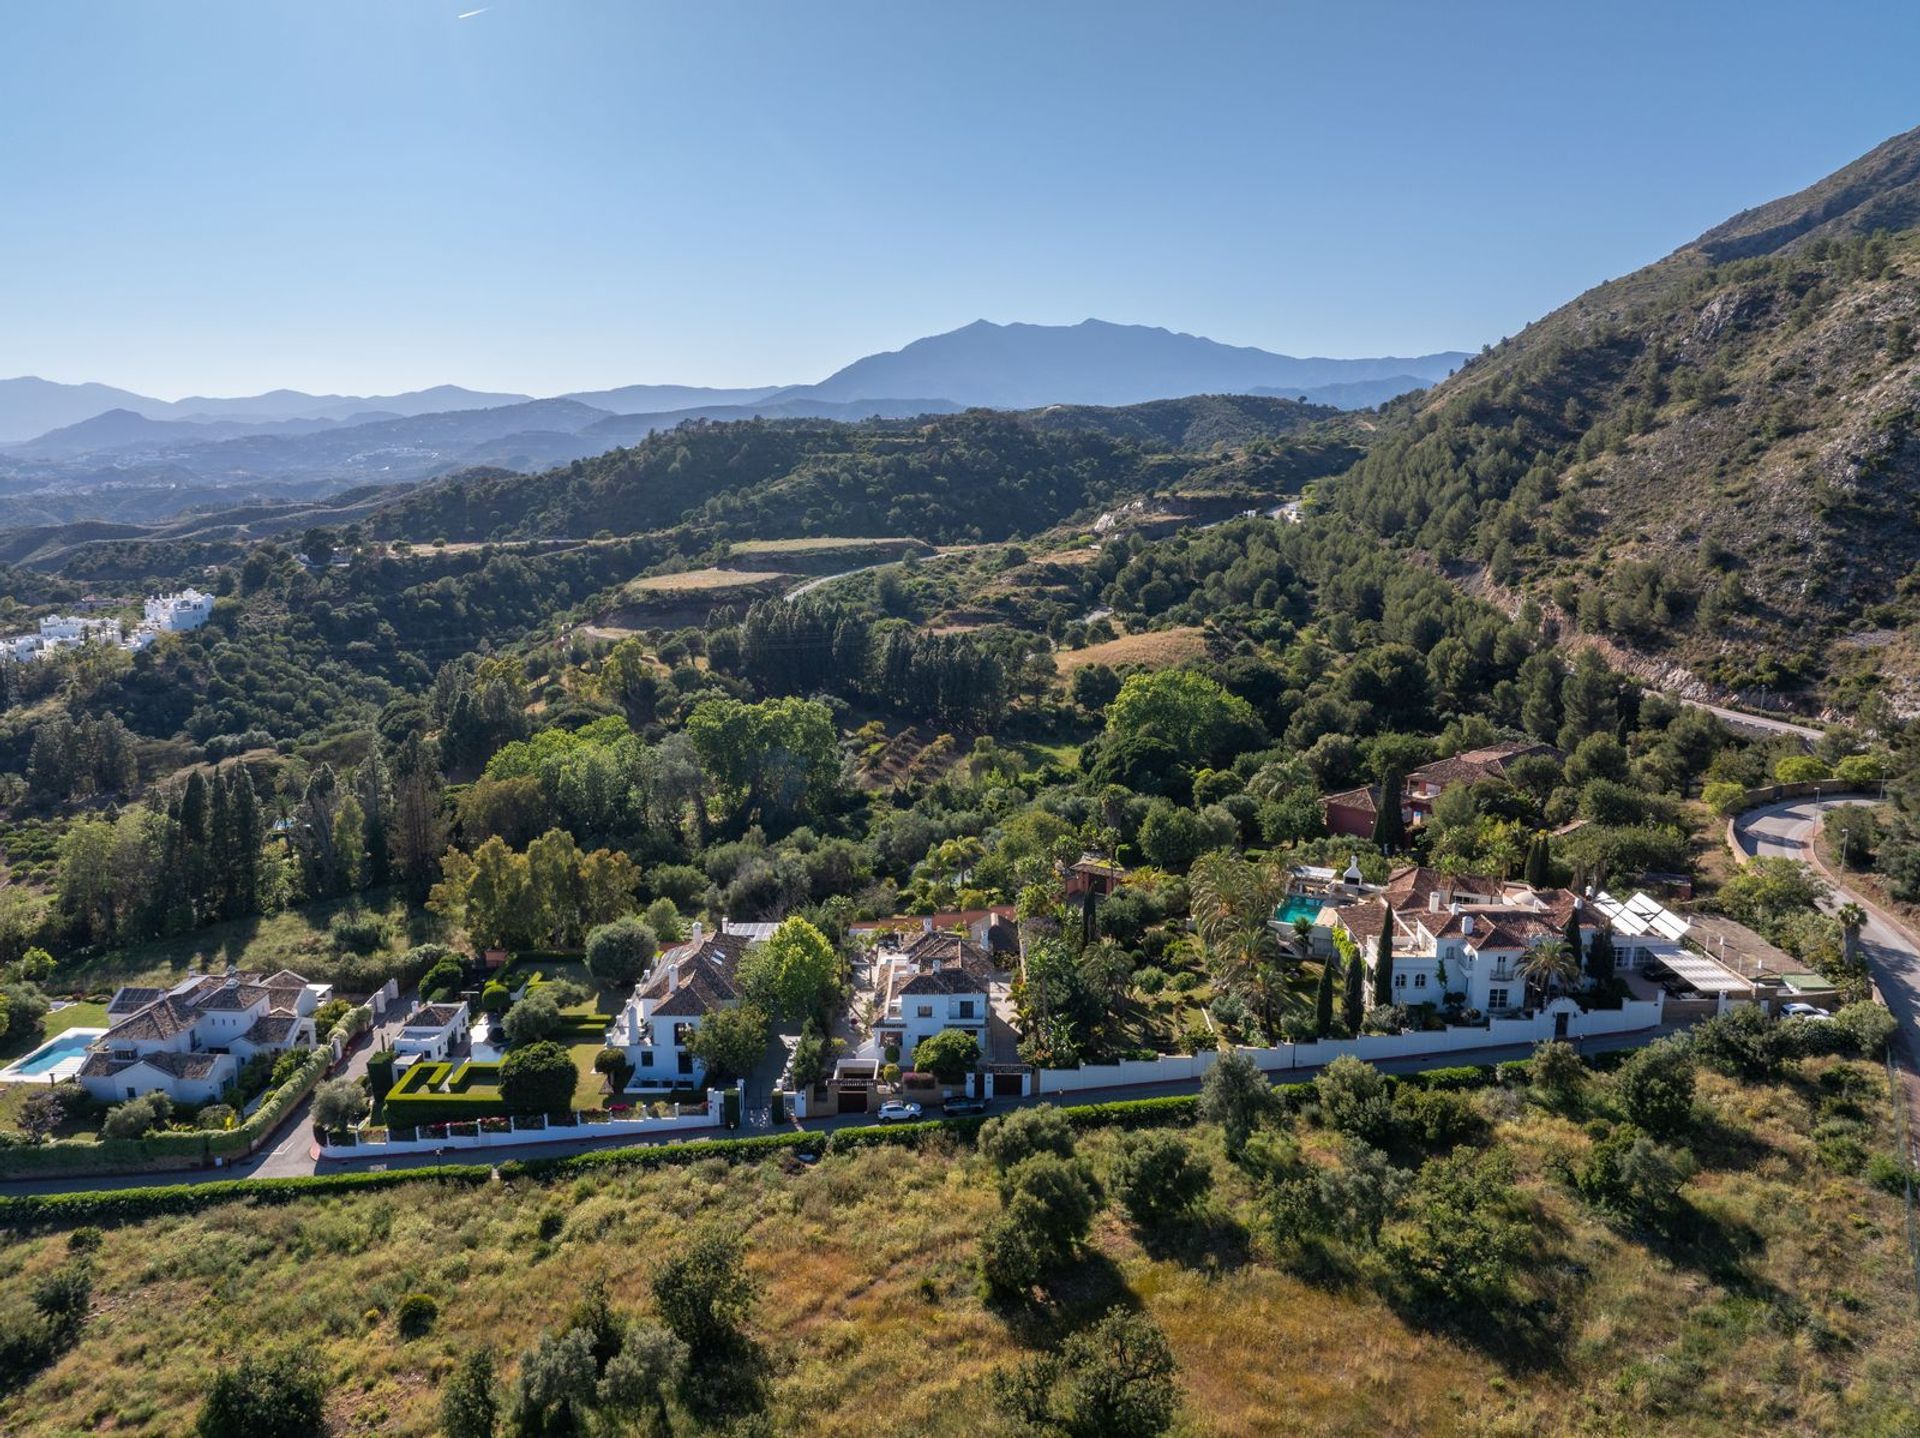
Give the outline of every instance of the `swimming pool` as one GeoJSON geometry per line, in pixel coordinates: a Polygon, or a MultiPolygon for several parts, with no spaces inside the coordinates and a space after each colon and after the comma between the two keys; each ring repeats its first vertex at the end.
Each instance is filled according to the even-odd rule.
{"type": "Polygon", "coordinates": [[[58,1034],[25,1056],[0,1074],[0,1078],[41,1078],[65,1065],[70,1068],[67,1076],[78,1069],[88,1048],[105,1030],[94,1028],[73,1028],[58,1034]]]}
{"type": "Polygon", "coordinates": [[[1275,920],[1284,927],[1291,927],[1296,919],[1304,918],[1310,921],[1316,919],[1323,905],[1323,899],[1300,896],[1289,896],[1275,912],[1275,920]]]}

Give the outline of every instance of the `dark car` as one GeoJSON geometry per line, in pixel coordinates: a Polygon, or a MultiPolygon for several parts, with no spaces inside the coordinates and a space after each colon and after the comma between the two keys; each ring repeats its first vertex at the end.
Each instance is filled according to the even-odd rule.
{"type": "Polygon", "coordinates": [[[991,1102],[983,1097],[956,1096],[946,1100],[943,1105],[943,1111],[946,1116],[951,1117],[979,1115],[988,1112],[991,1102]]]}

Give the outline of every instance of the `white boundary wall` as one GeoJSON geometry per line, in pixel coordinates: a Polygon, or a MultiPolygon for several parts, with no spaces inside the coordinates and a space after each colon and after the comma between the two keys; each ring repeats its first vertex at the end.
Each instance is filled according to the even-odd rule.
{"type": "Polygon", "coordinates": [[[711,1089],[706,1109],[687,1109],[673,1116],[640,1118],[613,1116],[602,1122],[521,1127],[518,1120],[511,1120],[507,1131],[396,1141],[384,1137],[351,1145],[322,1144],[319,1151],[324,1159],[378,1158],[383,1155],[429,1153],[447,1149],[461,1150],[519,1146],[617,1137],[628,1138],[657,1133],[716,1128],[723,1123],[723,1090],[711,1089]]]}
{"type": "MultiPolygon", "coordinates": [[[[1660,1025],[1664,1005],[1658,1000],[1624,1002],[1622,1009],[1582,1011],[1571,1000],[1559,999],[1533,1018],[1492,1020],[1484,1027],[1454,1027],[1439,1031],[1381,1035],[1242,1049],[1264,1072],[1320,1067],[1345,1054],[1373,1062],[1530,1045],[1555,1036],[1558,1015],[1566,1014],[1568,1039],[1649,1030],[1660,1025]]],[[[1215,1051],[1061,1070],[1037,1070],[1037,1092],[1044,1094],[1197,1080],[1205,1075],[1217,1057],[1215,1051]]]]}

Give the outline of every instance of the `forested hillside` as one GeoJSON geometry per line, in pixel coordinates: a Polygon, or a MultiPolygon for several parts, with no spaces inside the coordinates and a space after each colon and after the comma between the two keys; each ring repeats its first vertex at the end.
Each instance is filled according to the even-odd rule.
{"type": "Polygon", "coordinates": [[[1920,281],[1920,130],[1900,137],[1811,189],[1733,219],[1651,267],[1596,288],[1484,354],[1426,395],[1398,403],[1368,455],[1337,488],[1333,508],[1385,535],[1520,588],[1573,627],[1676,660],[1710,685],[1756,694],[1838,683],[1844,702],[1859,702],[1879,668],[1894,699],[1911,707],[1917,663],[1903,631],[1917,618],[1907,576],[1920,556],[1919,359],[1920,281]]]}

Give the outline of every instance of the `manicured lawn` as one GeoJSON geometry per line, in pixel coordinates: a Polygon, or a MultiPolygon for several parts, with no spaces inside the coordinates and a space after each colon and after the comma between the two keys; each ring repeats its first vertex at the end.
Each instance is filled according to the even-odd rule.
{"type": "MultiPolygon", "coordinates": [[[[0,1038],[0,1068],[11,1063],[57,1034],[76,1027],[107,1028],[106,1007],[101,1003],[81,1002],[51,1012],[46,1016],[44,1031],[36,1033],[23,1027],[0,1038]]],[[[0,1129],[15,1129],[20,1106],[34,1089],[35,1085],[20,1083],[0,1084],[0,1129]]]]}

